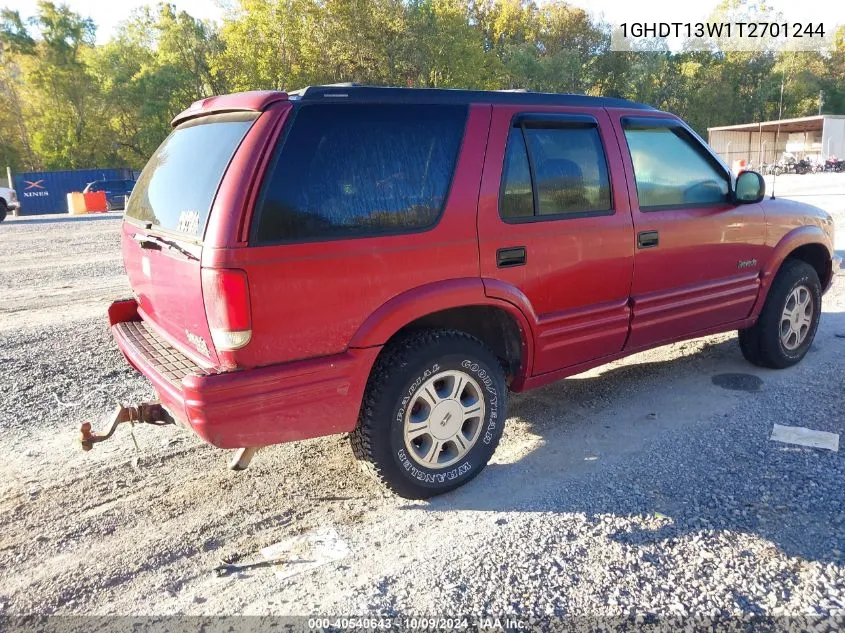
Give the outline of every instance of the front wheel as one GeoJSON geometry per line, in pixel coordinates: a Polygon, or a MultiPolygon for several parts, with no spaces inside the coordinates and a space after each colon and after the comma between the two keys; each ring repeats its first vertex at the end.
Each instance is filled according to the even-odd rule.
{"type": "Polygon", "coordinates": [[[755,325],[739,332],[739,340],[742,353],[748,361],[760,366],[779,369],[789,367],[801,361],[811,346],[818,327],[821,311],[821,285],[815,269],[804,261],[796,260],[786,260],[774,280],[767,296],[759,318],[755,325]]]}
{"type": "Polygon", "coordinates": [[[481,341],[464,333],[450,330],[430,330],[411,335],[391,345],[382,352],[369,379],[358,425],[350,438],[355,455],[378,481],[402,497],[414,499],[428,498],[459,487],[479,474],[492,456],[501,437],[505,421],[507,391],[503,369],[498,359],[481,341]]]}

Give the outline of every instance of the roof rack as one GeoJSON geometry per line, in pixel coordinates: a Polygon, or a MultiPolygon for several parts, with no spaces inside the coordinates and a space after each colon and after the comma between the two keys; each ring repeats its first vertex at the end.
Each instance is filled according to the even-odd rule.
{"type": "Polygon", "coordinates": [[[295,101],[308,102],[345,100],[358,102],[381,103],[461,104],[480,103],[494,103],[528,105],[551,105],[593,107],[605,107],[653,110],[651,106],[623,99],[570,94],[533,92],[522,89],[512,90],[493,90],[489,91],[450,89],[382,87],[359,85],[352,82],[326,85],[310,86],[288,93],[289,98],[295,101]]]}

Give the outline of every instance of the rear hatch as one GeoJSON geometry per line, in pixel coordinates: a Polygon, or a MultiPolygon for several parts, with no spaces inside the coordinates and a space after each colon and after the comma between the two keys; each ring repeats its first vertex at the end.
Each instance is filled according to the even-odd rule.
{"type": "Polygon", "coordinates": [[[152,156],[137,181],[128,202],[122,232],[122,248],[126,271],[143,319],[171,344],[206,369],[220,364],[214,347],[203,299],[201,261],[204,234],[213,202],[228,165],[259,113],[255,112],[228,112],[191,119],[177,126],[152,156]]]}

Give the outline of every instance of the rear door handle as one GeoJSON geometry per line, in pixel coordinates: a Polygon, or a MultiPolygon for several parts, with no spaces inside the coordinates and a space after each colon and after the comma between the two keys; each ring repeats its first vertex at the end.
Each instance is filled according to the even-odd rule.
{"type": "Polygon", "coordinates": [[[641,249],[657,247],[659,243],[659,236],[658,231],[654,230],[642,231],[637,234],[637,247],[641,249]]]}
{"type": "Polygon", "coordinates": [[[518,266],[526,264],[527,255],[525,246],[521,246],[517,247],[511,247],[498,249],[496,253],[497,267],[502,268],[518,266]]]}

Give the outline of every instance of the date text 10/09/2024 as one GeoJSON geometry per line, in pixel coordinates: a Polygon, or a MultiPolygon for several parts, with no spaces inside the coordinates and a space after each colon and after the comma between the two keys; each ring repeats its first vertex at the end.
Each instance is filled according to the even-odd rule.
{"type": "Polygon", "coordinates": [[[777,22],[714,22],[710,23],[672,22],[634,22],[619,24],[624,38],[652,38],[656,37],[695,38],[729,38],[733,37],[762,38],[825,38],[825,27],[823,23],[777,22]]]}
{"type": "Polygon", "coordinates": [[[308,619],[308,629],[320,630],[324,629],[345,630],[388,630],[396,628],[410,630],[473,630],[510,631],[527,629],[528,622],[513,618],[482,617],[478,618],[456,617],[320,617],[308,619]]]}

